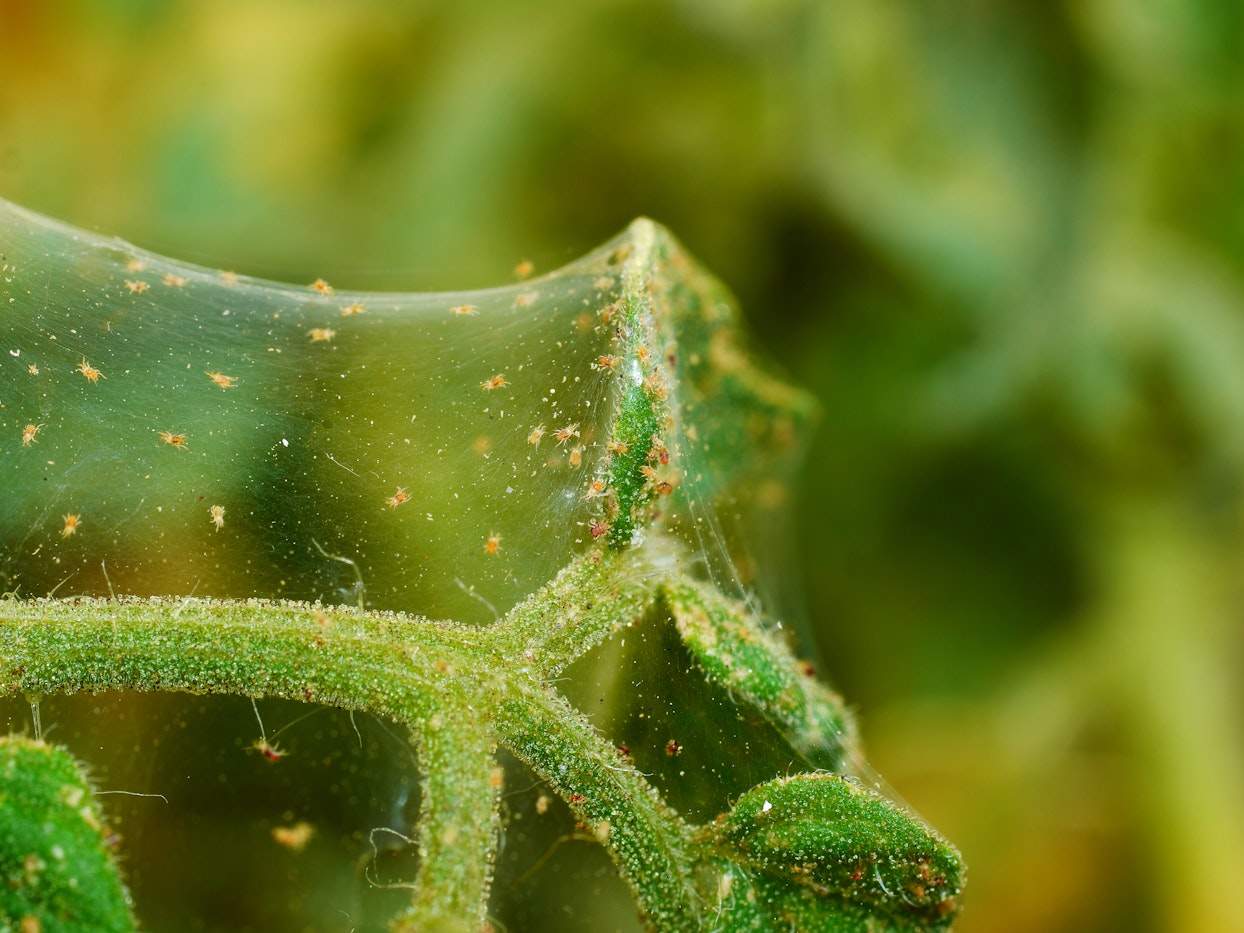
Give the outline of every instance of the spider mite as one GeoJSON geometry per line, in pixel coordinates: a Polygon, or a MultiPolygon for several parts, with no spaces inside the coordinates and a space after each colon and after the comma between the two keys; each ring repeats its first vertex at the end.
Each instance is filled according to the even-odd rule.
{"type": "Polygon", "coordinates": [[[611,355],[600,355],[592,366],[592,368],[599,370],[614,368],[619,363],[619,358],[611,355]]]}
{"type": "Polygon", "coordinates": [[[174,287],[184,287],[188,282],[188,278],[169,272],[163,278],[163,284],[174,287]]]}
{"type": "Polygon", "coordinates": [[[135,273],[139,273],[145,271],[147,267],[146,262],[141,259],[136,258],[128,261],[125,267],[128,272],[135,273]]]}
{"type": "Polygon", "coordinates": [[[535,272],[535,266],[533,262],[529,260],[522,260],[514,268],[514,275],[521,280],[529,277],[535,272]]]}
{"type": "Polygon", "coordinates": [[[597,479],[592,481],[583,497],[585,499],[592,499],[604,494],[606,484],[604,480],[597,479]]]}
{"type": "Polygon", "coordinates": [[[277,762],[289,753],[282,750],[267,738],[262,719],[259,713],[256,702],[252,697],[252,705],[260,730],[261,735],[250,747],[260,753],[266,759],[271,762],[277,762]]]}
{"type": "Polygon", "coordinates": [[[485,391],[491,391],[505,386],[509,384],[503,374],[498,374],[479,384],[480,388],[485,391]]]}
{"type": "Polygon", "coordinates": [[[28,371],[30,375],[38,375],[40,371],[39,370],[38,366],[34,364],[30,364],[28,367],[28,371]]]}
{"type": "Polygon", "coordinates": [[[527,307],[532,305],[538,297],[539,293],[534,291],[525,291],[515,296],[513,303],[515,307],[527,307]]]}
{"type": "Polygon", "coordinates": [[[579,423],[573,423],[558,430],[555,435],[558,445],[562,445],[572,437],[579,437],[579,423]]]}
{"type": "Polygon", "coordinates": [[[98,369],[88,363],[84,356],[76,368],[89,381],[94,385],[101,378],[106,378],[98,369]]]}
{"type": "Polygon", "coordinates": [[[177,434],[167,431],[159,431],[160,438],[165,444],[182,449],[187,449],[186,446],[187,439],[185,434],[177,434]]]}
{"type": "Polygon", "coordinates": [[[610,529],[610,525],[606,521],[593,520],[590,525],[590,533],[593,538],[598,538],[607,534],[610,529]]]}
{"type": "Polygon", "coordinates": [[[672,493],[674,487],[672,482],[661,479],[656,470],[649,466],[644,465],[640,467],[640,472],[653,484],[653,488],[661,495],[668,495],[672,493]]]}
{"type": "Polygon", "coordinates": [[[29,424],[25,426],[22,435],[22,446],[30,446],[39,430],[45,425],[43,424],[29,424]]]}
{"type": "Polygon", "coordinates": [[[457,316],[472,316],[478,314],[478,309],[475,305],[464,304],[449,308],[449,312],[457,316]]]}
{"type": "Polygon", "coordinates": [[[224,389],[235,387],[236,381],[235,377],[228,376],[218,372],[204,372],[210,378],[212,382],[224,389]]]}
{"type": "Polygon", "coordinates": [[[487,539],[485,545],[485,549],[488,554],[495,554],[498,552],[501,540],[502,540],[501,536],[493,532],[487,539]]]}
{"type": "Polygon", "coordinates": [[[355,302],[340,309],[343,317],[346,317],[355,315],[365,313],[366,309],[361,302],[355,302]]]}
{"type": "Polygon", "coordinates": [[[544,424],[540,424],[540,425],[533,427],[527,438],[528,443],[534,445],[538,445],[545,432],[545,428],[544,424]]]}
{"type": "Polygon", "coordinates": [[[300,821],[290,826],[278,826],[271,829],[272,838],[280,845],[295,852],[302,852],[315,834],[315,829],[313,825],[305,821],[300,821]]]}
{"type": "Polygon", "coordinates": [[[407,492],[405,488],[401,487],[396,491],[394,495],[386,499],[386,503],[390,509],[396,508],[400,505],[410,500],[411,496],[407,492]]]}
{"type": "Polygon", "coordinates": [[[75,534],[80,522],[80,514],[67,514],[63,517],[64,521],[64,526],[62,532],[62,538],[66,538],[75,534]]]}
{"type": "Polygon", "coordinates": [[[330,342],[335,336],[335,330],[328,328],[314,328],[309,331],[308,336],[312,342],[330,342]]]}
{"type": "Polygon", "coordinates": [[[329,285],[323,278],[315,280],[309,287],[313,290],[322,295],[332,295],[334,291],[333,287],[329,285]]]}
{"type": "Polygon", "coordinates": [[[215,526],[217,532],[223,527],[225,510],[223,506],[219,505],[212,505],[209,510],[210,520],[215,526]]]}
{"type": "Polygon", "coordinates": [[[252,743],[252,748],[260,752],[267,761],[275,762],[280,760],[289,754],[274,744],[270,744],[265,738],[261,738],[252,743]]]}
{"type": "Polygon", "coordinates": [[[670,461],[670,455],[668,450],[662,443],[659,448],[653,448],[656,452],[656,459],[663,465],[668,465],[670,461]]]}
{"type": "Polygon", "coordinates": [[[143,281],[138,281],[128,280],[124,282],[126,287],[132,294],[138,294],[146,291],[149,287],[147,283],[143,281]]]}
{"type": "Polygon", "coordinates": [[[578,467],[581,462],[583,449],[582,445],[577,445],[571,449],[568,460],[571,467],[578,467]]]}

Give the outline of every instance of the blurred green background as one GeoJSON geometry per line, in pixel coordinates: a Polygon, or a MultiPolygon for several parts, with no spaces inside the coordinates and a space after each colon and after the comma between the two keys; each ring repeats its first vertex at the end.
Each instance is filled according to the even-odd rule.
{"type": "Polygon", "coordinates": [[[871,761],[915,807],[960,846],[972,870],[961,931],[1244,931],[1238,895],[1244,868],[1244,9],[1236,0],[697,0],[574,2],[216,2],[0,0],[0,197],[178,258],[299,283],[321,276],[341,288],[420,290],[505,283],[521,258],[546,272],[603,241],[641,213],[664,222],[737,292],[760,345],[826,408],[794,510],[799,535],[789,545],[825,673],[859,709],[871,761]]]}

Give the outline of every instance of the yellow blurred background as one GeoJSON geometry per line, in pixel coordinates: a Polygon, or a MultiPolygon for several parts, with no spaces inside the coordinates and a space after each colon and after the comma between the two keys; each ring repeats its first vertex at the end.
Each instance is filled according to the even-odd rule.
{"type": "Polygon", "coordinates": [[[858,708],[871,760],[908,801],[960,847],[971,869],[961,933],[1056,931],[1244,931],[1238,899],[1244,868],[1244,6],[1235,0],[602,0],[595,2],[0,0],[0,197],[175,257],[297,283],[323,276],[340,288],[421,290],[505,283],[523,258],[545,272],[579,255],[643,213],[662,221],[736,291],[761,346],[822,400],[826,414],[799,491],[789,587],[806,613],[827,675],[858,708]]]}

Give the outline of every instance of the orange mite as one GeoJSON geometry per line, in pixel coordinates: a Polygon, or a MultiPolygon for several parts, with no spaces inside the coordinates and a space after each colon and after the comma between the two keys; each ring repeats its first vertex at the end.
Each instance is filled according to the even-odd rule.
{"type": "Polygon", "coordinates": [[[188,279],[170,272],[163,277],[163,284],[174,287],[183,287],[188,283],[188,279]]]}
{"type": "Polygon", "coordinates": [[[488,538],[485,545],[486,552],[490,554],[495,554],[498,552],[501,540],[501,536],[493,532],[488,538]]]}
{"type": "Polygon", "coordinates": [[[603,355],[598,357],[596,364],[595,363],[596,368],[612,368],[616,366],[619,361],[618,357],[610,355],[603,355]]]}
{"type": "Polygon", "coordinates": [[[106,378],[98,369],[92,366],[86,361],[84,356],[76,368],[80,372],[92,383],[96,383],[101,378],[106,378]]]}
{"type": "Polygon", "coordinates": [[[80,519],[80,515],[76,514],[68,514],[64,516],[64,526],[62,532],[62,538],[66,538],[76,533],[80,519]]]}
{"type": "Polygon", "coordinates": [[[411,496],[406,492],[405,488],[399,488],[393,496],[389,497],[386,501],[387,505],[391,508],[395,508],[404,503],[410,500],[411,496]]]}
{"type": "Polygon", "coordinates": [[[315,832],[314,828],[309,822],[301,821],[290,826],[282,826],[274,827],[271,832],[274,840],[282,846],[295,852],[300,852],[305,849],[315,832]]]}
{"type": "Polygon", "coordinates": [[[472,316],[478,314],[478,307],[471,305],[460,305],[449,308],[450,313],[459,316],[472,316]]]}
{"type": "Polygon", "coordinates": [[[281,760],[287,753],[274,744],[268,742],[266,739],[262,738],[255,741],[251,747],[260,752],[267,761],[275,762],[281,760]]]}
{"type": "Polygon", "coordinates": [[[218,372],[205,372],[212,382],[224,389],[235,387],[236,381],[235,377],[228,376],[218,372]]]}
{"type": "Polygon", "coordinates": [[[322,295],[332,295],[334,291],[333,287],[328,284],[324,279],[318,279],[311,284],[310,288],[322,295]]]}
{"type": "Polygon", "coordinates": [[[186,449],[186,434],[176,434],[166,431],[160,431],[159,434],[161,440],[166,444],[175,447],[186,449]]]}
{"type": "Polygon", "coordinates": [[[36,434],[45,424],[27,424],[23,431],[22,438],[22,446],[29,446],[34,440],[36,434]]]}
{"type": "Polygon", "coordinates": [[[330,342],[336,334],[335,330],[328,328],[314,328],[309,331],[309,335],[311,342],[330,342]]]}
{"type": "Polygon", "coordinates": [[[486,391],[491,391],[509,385],[503,374],[498,374],[479,384],[480,388],[486,391]]]}
{"type": "Polygon", "coordinates": [[[579,423],[573,423],[555,432],[555,437],[559,445],[563,444],[571,438],[579,436],[579,423]]]}

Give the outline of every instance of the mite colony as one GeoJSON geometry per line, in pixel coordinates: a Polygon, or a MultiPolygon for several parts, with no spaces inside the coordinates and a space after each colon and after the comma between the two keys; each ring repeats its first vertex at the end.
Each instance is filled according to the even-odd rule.
{"type": "MultiPolygon", "coordinates": [[[[94,386],[107,377],[83,355],[74,370],[94,386]]],[[[168,446],[188,451],[187,434],[168,430],[156,429],[160,441],[168,446]]],[[[237,388],[238,377],[214,370],[204,370],[204,374],[211,383],[223,390],[237,388]]],[[[37,442],[37,435],[46,427],[45,423],[29,423],[22,429],[21,446],[28,447],[37,442]]],[[[224,528],[225,521],[225,507],[216,503],[208,508],[208,520],[217,533],[224,528]]],[[[81,522],[80,513],[63,515],[62,540],[76,534],[81,522]]],[[[336,331],[326,326],[309,329],[308,336],[312,342],[331,342],[336,335],[336,331]]],[[[124,279],[123,284],[129,295],[141,295],[150,289],[149,283],[139,278],[124,279]]],[[[170,271],[163,276],[161,284],[173,288],[184,288],[191,280],[187,277],[170,271]]],[[[360,301],[339,308],[343,317],[351,317],[364,313],[366,309],[360,301]]],[[[125,264],[127,273],[138,274],[148,269],[145,260],[134,258],[125,264]]],[[[309,287],[319,295],[332,296],[333,288],[323,279],[318,279],[309,287]]],[[[403,488],[387,501],[393,507],[408,500],[409,496],[403,488]]],[[[271,760],[277,760],[282,754],[278,749],[265,743],[261,750],[271,760]]],[[[219,277],[225,285],[234,286],[239,282],[237,276],[231,272],[222,272],[219,277]]],[[[36,364],[29,364],[28,373],[34,377],[41,372],[36,364]]]]}
{"type": "MultiPolygon", "coordinates": [[[[590,502],[602,511],[585,524],[592,541],[608,535],[621,507],[610,486],[611,463],[630,452],[632,445],[612,438],[604,443],[605,456],[578,496],[580,501],[590,502]]],[[[527,444],[535,448],[549,435],[569,468],[583,468],[589,449],[597,446],[589,430],[588,443],[583,442],[580,422],[571,422],[552,427],[542,423],[525,427],[527,444]]],[[[659,438],[653,437],[643,462],[635,466],[643,480],[641,489],[665,496],[673,491],[675,478],[662,468],[669,464],[669,453],[659,438]]],[[[649,365],[651,353],[644,345],[634,347],[631,365],[638,364],[649,373],[643,384],[652,398],[664,399],[667,389],[663,376],[649,365]]],[[[147,263],[139,258],[126,263],[126,271],[135,277],[123,279],[124,291],[133,296],[145,295],[152,286],[140,276],[147,270],[147,263]]],[[[189,434],[153,425],[161,445],[190,451],[189,434]]],[[[238,388],[240,377],[214,369],[204,369],[205,382],[224,392],[238,388]]],[[[587,363],[591,370],[599,372],[615,371],[625,362],[621,355],[597,352],[587,363]]],[[[73,370],[94,387],[109,378],[83,354],[73,370]]],[[[47,422],[30,422],[20,431],[21,446],[28,449],[44,438],[47,422]]],[[[326,325],[306,328],[306,339],[313,344],[332,344],[339,332],[326,325]]],[[[496,372],[476,384],[484,394],[512,387],[504,372],[496,372]]],[[[208,505],[206,518],[216,533],[225,529],[226,508],[221,504],[208,505]]],[[[412,500],[407,488],[400,486],[382,501],[390,512],[412,500]]],[[[446,308],[452,318],[474,318],[482,313],[478,305],[463,303],[446,308]]],[[[191,284],[191,277],[169,271],[159,280],[165,287],[181,289],[191,284]]],[[[61,539],[74,537],[80,525],[81,513],[64,514],[61,539]]],[[[336,306],[341,318],[354,318],[367,312],[361,300],[336,306]]],[[[489,556],[502,552],[502,535],[494,531],[484,537],[483,550],[489,556]]],[[[516,309],[534,304],[540,292],[529,288],[516,294],[512,303],[516,309]]],[[[318,297],[334,296],[334,288],[319,278],[308,287],[318,297]]],[[[284,753],[264,740],[255,746],[268,760],[278,760],[284,753]]],[[[601,325],[610,326],[618,305],[610,304],[595,312],[601,325]]],[[[492,440],[480,435],[473,447],[486,458],[492,455],[492,440]]],[[[513,271],[521,281],[534,274],[534,265],[524,260],[513,271]]],[[[232,272],[221,272],[217,278],[227,286],[236,286],[240,280],[232,272]]],[[[596,279],[597,289],[614,288],[617,282],[607,275],[596,279]]],[[[580,331],[591,326],[591,318],[586,312],[573,323],[580,331]]],[[[41,374],[37,365],[29,364],[28,371],[33,377],[41,374]]],[[[615,345],[622,339],[622,330],[614,333],[615,345]]]]}

